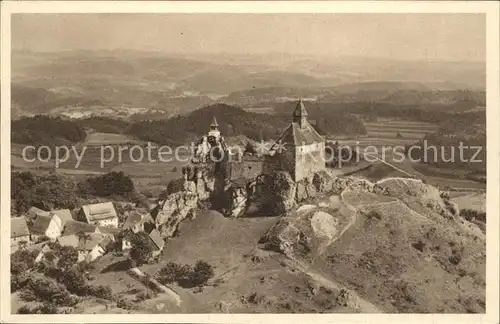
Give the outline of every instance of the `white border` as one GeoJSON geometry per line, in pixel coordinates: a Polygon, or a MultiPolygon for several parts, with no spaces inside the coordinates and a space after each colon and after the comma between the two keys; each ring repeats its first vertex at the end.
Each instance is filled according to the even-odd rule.
{"type": "Polygon", "coordinates": [[[374,2],[360,1],[346,2],[342,1],[252,2],[172,2],[128,1],[121,2],[103,1],[80,1],[76,2],[58,1],[28,1],[24,2],[1,2],[1,104],[1,191],[1,296],[1,322],[32,323],[50,322],[55,323],[81,322],[90,323],[106,322],[113,323],[139,323],[148,322],[189,323],[197,322],[212,323],[230,322],[235,323],[359,323],[454,323],[499,323],[498,311],[499,299],[499,209],[500,193],[499,189],[500,177],[499,168],[500,154],[499,61],[499,4],[495,2],[392,2],[384,1],[374,2]],[[488,218],[487,239],[486,314],[445,315],[441,314],[187,314],[124,315],[120,314],[92,315],[22,315],[10,314],[9,254],[10,212],[10,25],[10,14],[15,13],[196,13],[202,13],[485,13],[487,17],[487,165],[487,212],[488,218]]]}

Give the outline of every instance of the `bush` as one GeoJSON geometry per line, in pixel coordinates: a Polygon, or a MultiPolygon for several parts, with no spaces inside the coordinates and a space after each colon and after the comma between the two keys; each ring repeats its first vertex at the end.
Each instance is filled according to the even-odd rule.
{"type": "Polygon", "coordinates": [[[206,262],[200,260],[196,262],[196,263],[192,273],[190,277],[191,281],[191,282],[194,286],[198,286],[206,284],[210,278],[212,278],[214,275],[213,267],[209,264],[206,262]]]}
{"type": "Polygon", "coordinates": [[[56,314],[60,313],[58,307],[53,304],[47,302],[42,305],[39,305],[34,307],[30,307],[26,305],[25,305],[18,309],[18,314],[56,314]]]}
{"type": "Polygon", "coordinates": [[[53,303],[58,306],[74,306],[77,302],[69,293],[63,285],[58,283],[52,279],[42,277],[30,281],[24,294],[24,297],[29,298],[33,297],[40,301],[47,301],[49,300],[53,303]],[[32,293],[28,292],[31,291],[32,293]]]}
{"type": "Polygon", "coordinates": [[[134,304],[129,300],[125,298],[121,297],[123,298],[118,299],[117,303],[117,307],[120,308],[127,310],[131,310],[135,308],[134,304]]]}
{"type": "Polygon", "coordinates": [[[89,290],[90,294],[98,298],[101,298],[111,300],[113,299],[113,293],[111,287],[106,285],[107,286],[102,285],[98,285],[96,286],[89,286],[89,290]]]}
{"type": "Polygon", "coordinates": [[[81,194],[88,195],[103,197],[107,197],[113,195],[123,195],[130,194],[134,192],[134,185],[130,177],[126,175],[122,172],[110,172],[101,176],[92,177],[78,183],[78,189],[81,194]]]}
{"type": "Polygon", "coordinates": [[[171,262],[170,262],[159,271],[156,279],[163,284],[176,283],[185,288],[189,288],[204,285],[214,274],[213,267],[209,264],[200,260],[196,262],[194,269],[187,265],[181,265],[171,262]]]}

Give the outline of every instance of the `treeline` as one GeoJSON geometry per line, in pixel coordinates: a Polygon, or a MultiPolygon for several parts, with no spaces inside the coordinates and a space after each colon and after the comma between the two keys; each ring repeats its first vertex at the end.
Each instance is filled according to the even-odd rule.
{"type": "MultiPolygon", "coordinates": [[[[306,102],[305,106],[308,113],[308,119],[312,122],[319,133],[325,135],[336,135],[340,134],[351,135],[362,135],[367,133],[366,129],[361,119],[354,115],[349,110],[341,109],[333,109],[328,105],[320,105],[315,102],[306,102]]],[[[286,120],[290,121],[292,113],[296,106],[297,102],[288,102],[276,106],[276,110],[279,116],[286,120]]]]}
{"type": "Polygon", "coordinates": [[[86,138],[86,133],[84,128],[80,123],[75,121],[62,119],[61,117],[53,117],[41,115],[37,115],[33,117],[26,117],[13,121],[11,125],[11,138],[12,142],[24,144],[28,144],[36,146],[43,145],[53,146],[58,145],[65,145],[82,141],[86,138]]]}
{"type": "Polygon", "coordinates": [[[135,191],[134,185],[130,177],[121,172],[112,172],[99,176],[88,178],[80,181],[76,181],[72,178],[56,174],[40,175],[36,175],[30,172],[13,172],[11,175],[11,206],[13,215],[21,215],[33,206],[46,210],[59,209],[73,209],[79,206],[83,200],[99,197],[104,197],[112,199],[123,197],[139,203],[144,203],[145,198],[135,191]]]}
{"type": "Polygon", "coordinates": [[[132,135],[141,140],[150,141],[162,144],[171,144],[176,145],[185,143],[191,139],[198,139],[200,135],[206,134],[213,117],[216,116],[221,133],[226,137],[240,135],[244,135],[255,140],[276,138],[283,129],[290,121],[291,116],[286,120],[279,116],[274,116],[247,112],[240,108],[221,104],[217,104],[199,109],[186,116],[177,116],[167,120],[149,121],[143,121],[131,124],[128,130],[128,134],[132,135]]]}

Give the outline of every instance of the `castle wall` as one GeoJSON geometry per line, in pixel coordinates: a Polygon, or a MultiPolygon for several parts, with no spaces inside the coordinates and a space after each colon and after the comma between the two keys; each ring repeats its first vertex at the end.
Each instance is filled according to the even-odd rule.
{"type": "Polygon", "coordinates": [[[243,160],[244,161],[234,161],[230,162],[230,176],[229,176],[231,180],[240,178],[251,179],[255,179],[256,177],[264,172],[264,161],[260,160],[247,161],[243,160]]]}

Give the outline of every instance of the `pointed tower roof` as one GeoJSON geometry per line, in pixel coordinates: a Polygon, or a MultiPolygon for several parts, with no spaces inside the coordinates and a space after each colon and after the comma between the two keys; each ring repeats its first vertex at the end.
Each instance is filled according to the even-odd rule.
{"type": "Polygon", "coordinates": [[[293,117],[304,117],[308,116],[308,114],[303,103],[302,99],[299,99],[299,100],[293,113],[293,117]]]}
{"type": "Polygon", "coordinates": [[[213,118],[212,122],[210,126],[213,127],[217,127],[219,126],[216,120],[215,116],[213,116],[213,118]]]}

